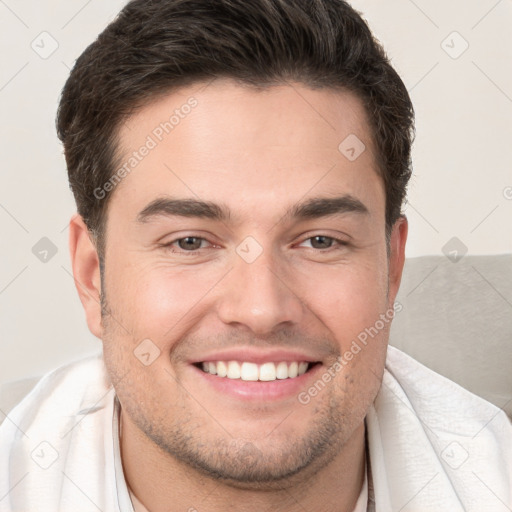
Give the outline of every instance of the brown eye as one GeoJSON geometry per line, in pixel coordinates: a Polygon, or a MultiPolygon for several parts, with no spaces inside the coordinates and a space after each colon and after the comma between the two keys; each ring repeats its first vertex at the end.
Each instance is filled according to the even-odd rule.
{"type": "Polygon", "coordinates": [[[319,235],[321,236],[315,236],[310,238],[311,242],[311,246],[316,249],[326,249],[330,248],[333,244],[335,240],[331,237],[323,236],[319,235]]]}
{"type": "Polygon", "coordinates": [[[197,250],[201,248],[201,246],[203,239],[198,237],[186,237],[180,239],[176,241],[180,249],[187,251],[197,250]]]}

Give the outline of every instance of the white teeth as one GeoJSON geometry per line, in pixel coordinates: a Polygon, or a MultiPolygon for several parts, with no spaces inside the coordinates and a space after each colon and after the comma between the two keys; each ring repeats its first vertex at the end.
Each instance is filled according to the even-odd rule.
{"type": "Polygon", "coordinates": [[[288,366],[286,362],[280,362],[277,366],[276,371],[276,375],[277,379],[284,379],[288,378],[288,366]]]}
{"type": "Polygon", "coordinates": [[[231,379],[238,379],[241,377],[240,366],[238,362],[234,361],[230,361],[229,363],[228,361],[227,373],[227,377],[231,379]]]}
{"type": "Polygon", "coordinates": [[[220,377],[226,377],[227,375],[227,368],[226,363],[222,362],[224,361],[221,361],[217,362],[217,375],[220,377]]]}
{"type": "Polygon", "coordinates": [[[258,371],[258,365],[254,363],[245,362],[241,364],[240,374],[240,378],[245,381],[257,381],[259,376],[258,371]]]}
{"type": "Polygon", "coordinates": [[[288,370],[288,374],[289,378],[293,378],[297,377],[298,373],[298,363],[296,362],[292,362],[289,366],[288,370]]]}
{"type": "Polygon", "coordinates": [[[214,362],[210,361],[202,363],[202,369],[207,373],[221,377],[226,377],[230,379],[240,379],[246,381],[273,381],[277,379],[284,380],[282,379],[293,378],[302,375],[308,370],[309,363],[303,361],[299,362],[278,362],[280,363],[268,362],[260,365],[250,362],[227,361],[229,362],[221,361],[214,362]]]}
{"type": "Polygon", "coordinates": [[[268,363],[264,363],[264,364],[260,366],[259,373],[259,380],[264,381],[271,381],[276,380],[276,367],[274,363],[270,362],[268,363]]]}
{"type": "Polygon", "coordinates": [[[302,375],[306,372],[308,367],[308,363],[304,362],[300,362],[298,366],[298,375],[302,375]]]}

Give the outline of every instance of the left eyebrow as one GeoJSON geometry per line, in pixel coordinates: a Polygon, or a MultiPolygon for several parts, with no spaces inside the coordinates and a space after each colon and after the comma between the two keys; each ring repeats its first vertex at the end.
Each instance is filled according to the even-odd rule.
{"type": "Polygon", "coordinates": [[[369,215],[369,210],[359,199],[347,194],[342,196],[331,198],[313,198],[295,205],[285,213],[285,218],[312,219],[338,214],[350,214],[369,215]]]}

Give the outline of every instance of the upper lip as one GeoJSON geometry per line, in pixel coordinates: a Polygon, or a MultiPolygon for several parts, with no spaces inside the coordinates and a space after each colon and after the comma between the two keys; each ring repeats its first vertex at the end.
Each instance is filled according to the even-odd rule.
{"type": "Polygon", "coordinates": [[[252,347],[242,348],[244,347],[239,347],[204,354],[200,359],[191,360],[192,365],[203,362],[228,361],[233,361],[250,362],[258,364],[262,364],[268,362],[273,362],[277,363],[282,362],[319,362],[320,358],[299,350],[281,349],[263,350],[252,347]]]}

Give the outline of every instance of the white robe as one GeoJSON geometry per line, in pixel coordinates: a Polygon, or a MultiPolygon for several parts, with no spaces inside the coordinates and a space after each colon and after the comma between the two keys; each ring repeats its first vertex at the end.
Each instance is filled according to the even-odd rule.
{"type": "MultiPolygon", "coordinates": [[[[366,423],[371,472],[369,487],[377,512],[412,512],[503,511],[512,510],[512,425],[503,411],[423,366],[395,348],[389,347],[382,387],[366,418],[366,423]]],[[[0,427],[0,512],[132,512],[133,508],[123,474],[119,449],[117,401],[100,354],[62,367],[44,376],[30,393],[9,414],[0,427]]]]}

